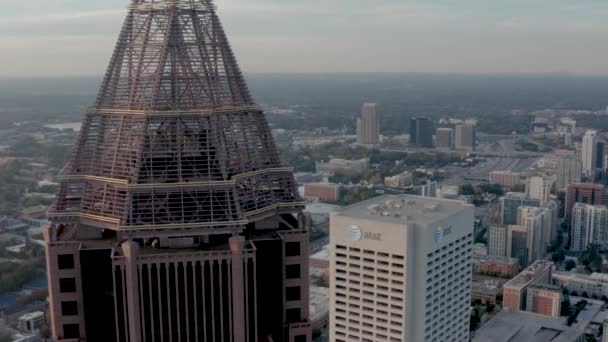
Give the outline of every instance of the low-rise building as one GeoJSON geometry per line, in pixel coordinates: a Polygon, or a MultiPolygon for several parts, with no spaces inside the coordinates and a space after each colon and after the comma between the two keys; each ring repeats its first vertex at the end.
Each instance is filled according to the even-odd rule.
{"type": "Polygon", "coordinates": [[[485,304],[490,304],[495,305],[497,296],[502,293],[502,288],[500,283],[493,281],[488,280],[481,282],[473,282],[471,290],[471,298],[473,301],[478,300],[485,304]]]}
{"type": "Polygon", "coordinates": [[[514,186],[522,183],[522,177],[521,173],[514,172],[506,170],[508,171],[494,171],[490,172],[489,177],[490,183],[494,184],[498,184],[504,187],[510,188],[514,186]]]}
{"type": "Polygon", "coordinates": [[[551,262],[543,260],[538,260],[526,268],[519,274],[504,285],[503,290],[503,306],[512,310],[526,310],[527,290],[531,285],[550,284],[552,271],[554,264],[551,262]]]}
{"type": "Polygon", "coordinates": [[[480,260],[480,273],[482,274],[499,277],[507,278],[511,278],[515,276],[519,271],[519,263],[518,259],[514,258],[503,257],[493,256],[487,256],[480,260]]]}
{"type": "Polygon", "coordinates": [[[553,284],[564,288],[571,293],[575,293],[579,295],[585,294],[590,297],[598,297],[596,298],[608,297],[608,274],[598,273],[589,274],[591,275],[569,272],[563,272],[557,271],[552,274],[552,280],[553,284]]]}
{"type": "Polygon", "coordinates": [[[36,311],[25,314],[18,318],[18,322],[17,323],[18,329],[24,332],[35,332],[44,324],[46,320],[44,312],[40,311],[36,311]]]}
{"type": "Polygon", "coordinates": [[[363,173],[369,169],[369,158],[365,158],[357,160],[348,160],[337,158],[333,158],[326,162],[317,162],[316,167],[316,172],[324,172],[335,173],[352,174],[363,173]]]}
{"type": "Polygon", "coordinates": [[[402,188],[410,186],[413,184],[413,175],[410,171],[406,171],[399,174],[392,176],[385,177],[384,181],[384,185],[389,187],[393,187],[402,188]]]}
{"type": "Polygon", "coordinates": [[[548,316],[556,317],[560,317],[561,294],[561,290],[559,286],[543,284],[537,284],[528,286],[527,292],[526,311],[548,316]]]}
{"type": "Polygon", "coordinates": [[[340,200],[341,187],[339,184],[329,183],[308,183],[304,185],[304,197],[308,199],[315,200],[321,200],[336,201],[340,200]]]}

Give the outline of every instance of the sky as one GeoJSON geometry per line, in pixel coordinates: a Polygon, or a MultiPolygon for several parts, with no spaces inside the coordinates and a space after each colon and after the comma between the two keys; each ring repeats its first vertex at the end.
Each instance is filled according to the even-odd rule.
{"type": "MultiPolygon", "coordinates": [[[[244,72],[424,72],[447,73],[567,73],[591,75],[608,75],[608,2],[603,0],[251,0],[215,0],[223,25],[244,72]]],[[[20,1],[0,0],[0,78],[74,76],[98,76],[104,72],[126,13],[128,0],[34,0],[20,1]]]]}

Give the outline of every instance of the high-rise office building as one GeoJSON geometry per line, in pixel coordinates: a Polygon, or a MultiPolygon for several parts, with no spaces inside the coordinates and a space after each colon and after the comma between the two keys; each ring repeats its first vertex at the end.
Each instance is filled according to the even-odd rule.
{"type": "Polygon", "coordinates": [[[424,147],[429,148],[433,147],[433,123],[430,118],[422,117],[416,118],[410,118],[410,145],[413,146],[424,147]]]}
{"type": "Polygon", "coordinates": [[[566,193],[565,208],[565,215],[564,215],[566,224],[570,225],[572,222],[572,210],[574,206],[578,202],[591,205],[606,205],[607,199],[605,187],[599,184],[585,183],[573,183],[568,186],[566,193]]]}
{"type": "Polygon", "coordinates": [[[330,242],[332,254],[330,269],[330,342],[365,341],[469,341],[469,311],[471,291],[471,262],[473,239],[473,207],[462,202],[402,195],[398,196],[383,196],[346,207],[331,216],[330,225],[330,242]]]}
{"type": "Polygon", "coordinates": [[[531,264],[533,262],[542,258],[546,253],[546,246],[550,243],[552,236],[552,231],[553,225],[551,212],[545,208],[523,206],[518,208],[518,226],[526,227],[527,233],[527,249],[528,257],[527,264],[531,264]]]}
{"type": "Polygon", "coordinates": [[[455,128],[455,149],[460,150],[470,151],[474,151],[476,146],[476,131],[475,126],[468,124],[464,124],[462,125],[457,125],[455,128]]]}
{"type": "Polygon", "coordinates": [[[583,137],[582,142],[582,163],[583,173],[588,177],[594,177],[597,163],[597,131],[593,130],[588,130],[583,137]]]}
{"type": "Polygon", "coordinates": [[[518,207],[525,206],[540,207],[541,204],[539,199],[531,199],[528,195],[524,193],[508,192],[504,196],[500,198],[501,208],[501,224],[506,225],[513,225],[517,224],[518,207]]]}
{"type": "Polygon", "coordinates": [[[362,113],[361,118],[357,122],[357,143],[364,145],[374,145],[378,144],[379,140],[379,125],[378,118],[376,110],[376,103],[364,103],[362,107],[362,113]]]}
{"type": "Polygon", "coordinates": [[[52,341],[122,342],[155,341],[311,341],[308,298],[308,217],[301,214],[303,206],[291,170],[282,163],[260,106],[256,105],[249,92],[211,1],[178,0],[168,1],[137,0],[130,3],[127,17],[95,104],[86,114],[75,151],[60,176],[60,189],[48,215],[53,224],[45,232],[52,341]]]}
{"type": "Polygon", "coordinates": [[[437,183],[436,181],[426,180],[424,184],[421,186],[420,191],[421,196],[426,197],[436,197],[437,187],[437,183]]]}
{"type": "Polygon", "coordinates": [[[437,148],[446,149],[453,149],[454,147],[454,129],[450,128],[437,128],[436,133],[435,144],[437,148]]]}
{"type": "Polygon", "coordinates": [[[507,233],[508,227],[504,225],[491,225],[488,230],[488,254],[492,256],[506,257],[507,233]]]}
{"type": "Polygon", "coordinates": [[[587,249],[590,244],[595,244],[605,248],[608,246],[608,209],[606,206],[598,205],[595,206],[582,203],[576,203],[572,209],[571,246],[571,251],[583,251],[587,249]]]}
{"type": "Polygon", "coordinates": [[[530,198],[540,200],[541,203],[546,203],[549,199],[554,182],[552,179],[546,177],[534,176],[527,179],[526,186],[526,192],[530,198]]]}
{"type": "Polygon", "coordinates": [[[510,258],[514,258],[518,260],[521,267],[527,267],[529,258],[528,247],[528,231],[527,227],[518,225],[509,225],[507,229],[507,237],[506,256],[510,258]]]}
{"type": "Polygon", "coordinates": [[[578,183],[581,181],[582,171],[582,165],[581,161],[577,158],[572,156],[568,156],[559,158],[556,171],[557,177],[556,189],[561,191],[567,188],[569,184],[574,183],[578,183]]]}

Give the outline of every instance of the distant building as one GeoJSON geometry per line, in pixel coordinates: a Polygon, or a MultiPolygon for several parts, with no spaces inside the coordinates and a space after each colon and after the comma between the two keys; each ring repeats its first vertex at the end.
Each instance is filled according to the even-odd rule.
{"type": "Polygon", "coordinates": [[[416,118],[410,118],[410,145],[413,146],[424,147],[429,148],[433,147],[433,122],[429,118],[423,117],[416,118]]]}
{"type": "Polygon", "coordinates": [[[558,272],[553,273],[552,278],[553,284],[566,289],[571,293],[575,292],[576,294],[581,295],[584,293],[588,296],[597,298],[608,297],[608,274],[600,273],[585,274],[569,272],[558,272]]]}
{"type": "Polygon", "coordinates": [[[543,260],[538,260],[526,268],[518,275],[503,286],[503,306],[506,308],[517,311],[522,310],[527,310],[526,306],[527,302],[527,294],[528,288],[533,285],[551,284],[551,276],[554,265],[553,263],[543,260]]]}
{"type": "Polygon", "coordinates": [[[526,192],[530,198],[540,200],[541,203],[544,203],[548,201],[553,187],[554,181],[546,177],[534,176],[527,179],[526,186],[526,192]]]}
{"type": "Polygon", "coordinates": [[[484,282],[473,282],[471,289],[471,300],[478,300],[485,304],[488,303],[494,305],[496,304],[496,300],[498,295],[502,293],[502,289],[498,283],[491,281],[486,281],[484,282]]]}
{"type": "Polygon", "coordinates": [[[308,183],[304,185],[304,195],[307,199],[320,200],[336,201],[340,200],[341,187],[339,184],[329,183],[308,183]]]}
{"type": "Polygon", "coordinates": [[[329,260],[330,256],[329,245],[325,246],[321,249],[321,250],[310,256],[310,266],[315,268],[328,269],[329,269],[329,260]]]}
{"type": "Polygon", "coordinates": [[[454,129],[450,128],[439,128],[436,130],[436,134],[435,143],[436,147],[442,149],[453,149],[454,147],[454,129]]]}
{"type": "Polygon", "coordinates": [[[500,198],[501,208],[501,224],[506,225],[513,225],[517,224],[517,212],[519,207],[524,206],[540,207],[540,200],[531,198],[524,193],[519,193],[509,192],[504,196],[500,198]]]}
{"type": "Polygon", "coordinates": [[[374,145],[378,144],[379,140],[379,122],[378,117],[376,111],[376,103],[364,103],[362,109],[362,113],[361,117],[357,122],[357,143],[365,145],[374,145]]]}
{"type": "Polygon", "coordinates": [[[475,126],[467,124],[462,125],[457,125],[455,128],[455,149],[460,150],[470,151],[474,151],[476,146],[476,131],[475,126]]]}
{"type": "Polygon", "coordinates": [[[508,227],[504,225],[491,225],[488,230],[488,254],[491,256],[502,257],[506,257],[507,253],[507,233],[508,227]]]}
{"type": "Polygon", "coordinates": [[[421,189],[421,196],[426,197],[436,197],[437,186],[437,182],[435,181],[426,180],[425,184],[422,185],[420,191],[421,189]]]}
{"type": "Polygon", "coordinates": [[[605,193],[605,187],[599,184],[585,183],[573,183],[568,186],[566,193],[565,208],[565,221],[568,225],[572,225],[572,209],[577,202],[593,205],[606,205],[607,197],[605,193]]]}
{"type": "Polygon", "coordinates": [[[571,241],[571,251],[583,251],[587,249],[590,244],[595,244],[604,248],[608,247],[608,207],[599,205],[595,206],[582,203],[576,203],[572,210],[571,241]]]}
{"type": "Polygon", "coordinates": [[[567,156],[559,158],[557,166],[557,177],[556,190],[563,190],[567,188],[569,184],[574,183],[578,183],[581,181],[582,171],[582,165],[581,161],[577,158],[573,156],[567,156]]]}
{"type": "Polygon", "coordinates": [[[583,172],[586,176],[594,178],[596,168],[597,160],[597,131],[593,130],[588,130],[583,137],[582,142],[582,164],[583,172]]]}
{"type": "Polygon", "coordinates": [[[317,162],[316,167],[317,172],[341,173],[346,174],[352,174],[363,173],[369,169],[369,158],[365,158],[357,160],[348,160],[336,158],[332,158],[327,162],[317,162]]]}
{"type": "MultiPolygon", "coordinates": [[[[553,224],[551,214],[546,208],[532,207],[523,206],[518,208],[518,225],[526,228],[527,232],[527,247],[528,257],[527,264],[530,264],[535,261],[544,257],[546,253],[546,246],[551,242],[553,224]]],[[[521,265],[525,266],[526,264],[521,265]]]]}
{"type": "Polygon", "coordinates": [[[572,133],[565,133],[564,136],[564,144],[567,146],[572,146],[573,142],[573,137],[572,133]]]}
{"type": "Polygon", "coordinates": [[[561,287],[545,284],[534,284],[529,286],[527,290],[526,311],[542,315],[554,317],[560,317],[561,295],[561,287]]]}
{"type": "Polygon", "coordinates": [[[482,274],[499,277],[506,278],[511,278],[518,274],[520,267],[518,259],[512,258],[492,256],[488,256],[480,259],[480,268],[479,272],[482,274]]]}
{"type": "Polygon", "coordinates": [[[412,185],[413,181],[413,175],[410,171],[405,171],[401,173],[393,176],[389,176],[385,177],[384,181],[384,185],[390,187],[402,188],[407,187],[412,185]]]}
{"type": "Polygon", "coordinates": [[[510,188],[514,186],[522,183],[521,178],[521,173],[514,172],[506,170],[504,171],[494,171],[490,172],[489,177],[490,183],[494,184],[498,184],[504,187],[510,188]]]}
{"type": "Polygon", "coordinates": [[[473,234],[474,207],[459,202],[403,195],[399,196],[382,196],[347,207],[340,212],[332,214],[330,232],[331,249],[330,268],[330,332],[329,341],[346,342],[362,339],[358,336],[368,336],[367,341],[445,341],[464,342],[469,340],[469,312],[471,293],[471,267],[470,263],[473,234]]]}

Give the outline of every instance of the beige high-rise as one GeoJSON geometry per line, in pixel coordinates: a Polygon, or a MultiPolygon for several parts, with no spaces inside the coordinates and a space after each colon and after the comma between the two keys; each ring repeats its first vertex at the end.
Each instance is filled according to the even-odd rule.
{"type": "Polygon", "coordinates": [[[331,216],[330,239],[332,257],[330,263],[330,341],[339,342],[364,341],[469,341],[469,311],[471,291],[471,262],[473,239],[473,207],[463,202],[405,195],[395,196],[387,195],[349,206],[331,216]]]}
{"type": "Polygon", "coordinates": [[[357,143],[365,145],[374,145],[378,144],[379,140],[379,126],[375,103],[364,103],[362,107],[362,113],[361,117],[357,122],[357,143]]]}

